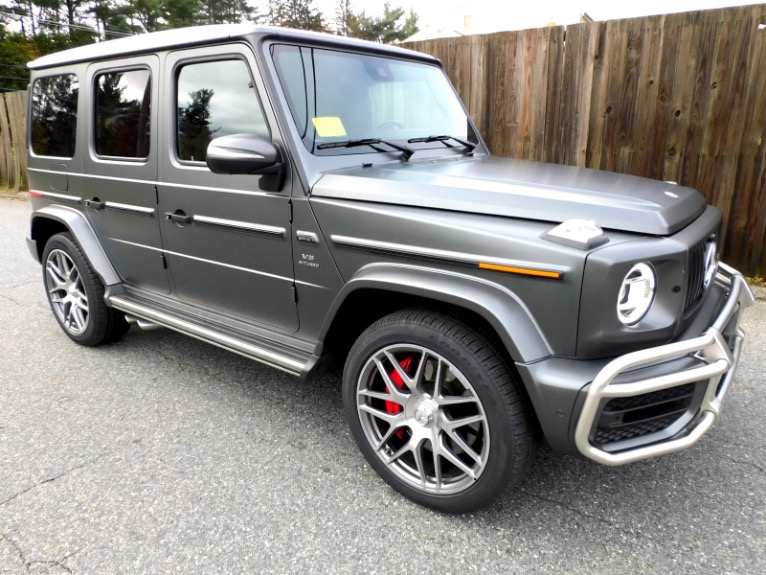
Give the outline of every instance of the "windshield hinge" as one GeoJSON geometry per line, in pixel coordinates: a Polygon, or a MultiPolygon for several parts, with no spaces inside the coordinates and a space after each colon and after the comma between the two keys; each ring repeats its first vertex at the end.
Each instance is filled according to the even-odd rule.
{"type": "Polygon", "coordinates": [[[294,303],[298,304],[298,297],[297,286],[294,284],[292,284],[292,291],[294,303]]]}
{"type": "Polygon", "coordinates": [[[293,221],[293,204],[291,200],[289,202],[288,200],[289,214],[289,223],[292,223],[293,221]]]}
{"type": "Polygon", "coordinates": [[[158,189],[157,185],[154,185],[155,201],[155,205],[159,205],[159,200],[158,189]]]}

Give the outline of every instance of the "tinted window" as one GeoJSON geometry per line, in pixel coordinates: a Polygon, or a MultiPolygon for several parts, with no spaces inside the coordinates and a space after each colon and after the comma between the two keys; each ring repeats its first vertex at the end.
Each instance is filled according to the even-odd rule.
{"type": "Polygon", "coordinates": [[[134,70],[101,74],[96,77],[95,90],[96,111],[95,116],[95,145],[96,153],[103,156],[113,156],[131,158],[145,158],[149,155],[151,92],[151,79],[149,70],[134,70]]]}
{"type": "Polygon", "coordinates": [[[179,159],[190,161],[205,161],[207,148],[211,140],[218,137],[240,133],[249,133],[271,138],[252,83],[247,65],[241,60],[220,61],[190,64],[183,66],[178,73],[177,90],[177,151],[179,159]]]}
{"type": "Polygon", "coordinates": [[[32,90],[31,125],[31,144],[33,152],[38,155],[64,157],[73,157],[75,150],[77,122],[77,112],[79,85],[77,77],[71,74],[45,77],[35,80],[32,90]]]}

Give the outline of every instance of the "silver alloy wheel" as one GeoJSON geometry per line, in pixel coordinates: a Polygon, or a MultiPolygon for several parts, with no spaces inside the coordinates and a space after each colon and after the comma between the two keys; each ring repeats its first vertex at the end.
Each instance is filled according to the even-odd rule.
{"type": "Polygon", "coordinates": [[[485,411],[472,385],[456,367],[441,355],[424,347],[406,344],[396,344],[381,349],[369,358],[361,372],[356,388],[357,411],[365,436],[377,456],[400,480],[427,493],[440,494],[456,494],[471,487],[487,466],[490,445],[489,432],[485,411]]]}
{"type": "Polygon", "coordinates": [[[64,251],[60,249],[54,249],[48,255],[45,266],[51,305],[65,329],[75,335],[81,335],[88,327],[89,315],[88,299],[85,291],[80,273],[70,256],[64,251]]]}

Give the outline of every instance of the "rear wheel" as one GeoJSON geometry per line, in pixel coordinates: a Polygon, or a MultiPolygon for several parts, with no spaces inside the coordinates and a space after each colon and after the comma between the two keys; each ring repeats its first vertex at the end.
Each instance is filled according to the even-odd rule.
{"type": "Polygon", "coordinates": [[[531,459],[533,441],[523,398],[506,364],[487,339],[457,320],[445,315],[424,310],[404,310],[383,318],[365,331],[352,347],[344,372],[344,405],[354,438],[370,464],[384,480],[401,493],[418,503],[443,512],[469,512],[488,505],[508,484],[520,480],[531,459]]]}
{"type": "Polygon", "coordinates": [[[123,315],[106,306],[104,302],[104,287],[99,278],[92,269],[80,247],[69,233],[62,233],[52,236],[47,242],[43,255],[43,279],[49,303],[59,324],[67,335],[76,342],[89,347],[117,340],[127,331],[128,325],[123,315]]]}

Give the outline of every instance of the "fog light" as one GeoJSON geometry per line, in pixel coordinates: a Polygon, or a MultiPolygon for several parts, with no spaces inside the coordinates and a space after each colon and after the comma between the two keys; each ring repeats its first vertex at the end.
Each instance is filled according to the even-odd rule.
{"type": "Polygon", "coordinates": [[[650,264],[640,263],[633,266],[622,281],[617,302],[617,313],[620,320],[625,326],[632,326],[639,322],[647,313],[653,301],[656,289],[656,276],[653,268],[650,264]]]}

